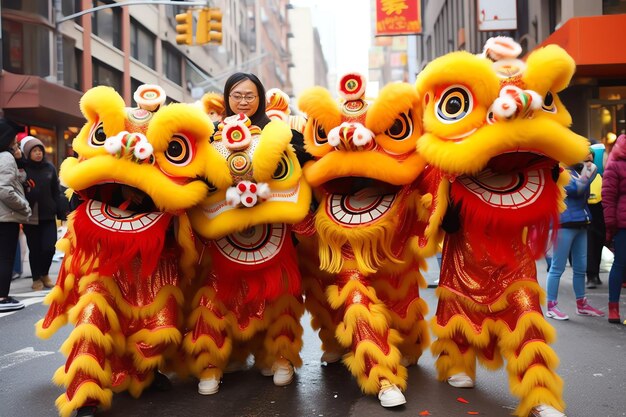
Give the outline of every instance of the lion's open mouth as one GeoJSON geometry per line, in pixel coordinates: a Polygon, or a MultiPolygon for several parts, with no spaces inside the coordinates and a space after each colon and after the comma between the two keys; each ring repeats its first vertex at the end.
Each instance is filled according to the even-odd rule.
{"type": "Polygon", "coordinates": [[[553,167],[557,162],[543,154],[531,151],[517,151],[502,154],[490,159],[487,168],[495,173],[500,173],[504,174],[532,168],[536,169],[549,168],[553,167]]]}
{"type": "Polygon", "coordinates": [[[348,196],[364,196],[375,197],[392,194],[396,194],[401,190],[401,186],[392,185],[382,181],[364,177],[344,177],[334,179],[324,184],[323,187],[328,194],[332,194],[348,196]]]}
{"type": "Polygon", "coordinates": [[[110,182],[98,184],[77,192],[83,200],[95,200],[112,207],[118,208],[122,210],[137,213],[147,213],[159,211],[150,196],[140,189],[125,184],[110,182]]]}

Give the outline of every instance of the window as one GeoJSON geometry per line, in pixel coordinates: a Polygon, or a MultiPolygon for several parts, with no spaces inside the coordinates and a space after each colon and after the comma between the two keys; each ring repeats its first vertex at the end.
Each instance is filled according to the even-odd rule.
{"type": "Polygon", "coordinates": [[[8,9],[15,10],[27,13],[31,13],[36,14],[43,17],[48,20],[50,19],[49,12],[49,1],[34,1],[12,0],[2,0],[1,5],[2,9],[8,9]]]}
{"type": "Polygon", "coordinates": [[[81,78],[82,72],[80,67],[81,63],[81,51],[75,47],[75,41],[72,39],[64,37],[63,40],[63,72],[64,78],[63,82],[65,86],[81,91],[82,80],[81,78]]]}
{"type": "Polygon", "coordinates": [[[138,106],[134,98],[134,94],[140,86],[144,84],[144,83],[136,79],[131,77],[131,106],[134,107],[138,107],[138,106]]]}
{"type": "Polygon", "coordinates": [[[182,85],[182,72],[181,70],[182,60],[180,55],[176,49],[164,45],[163,50],[163,72],[169,80],[174,82],[179,85],[182,85]]]}
{"type": "MultiPolygon", "coordinates": [[[[121,10],[118,6],[114,8],[108,8],[92,13],[92,23],[93,33],[108,43],[121,50],[121,10]]],[[[99,1],[94,2],[94,7],[103,6],[112,2],[99,1]]]]}
{"type": "Polygon", "coordinates": [[[32,25],[14,21],[2,20],[2,46],[3,68],[10,72],[21,74],[36,75],[42,77],[50,76],[50,64],[51,60],[50,51],[50,41],[51,31],[44,27],[36,25],[32,25]]]}
{"type": "Polygon", "coordinates": [[[622,14],[626,13],[626,0],[602,0],[602,6],[603,14],[607,15],[610,14],[622,14]]]}
{"type": "Polygon", "coordinates": [[[133,19],[131,22],[130,40],[131,44],[131,56],[148,67],[155,69],[155,45],[156,37],[149,31],[135,20],[133,19]]]}
{"type": "Polygon", "coordinates": [[[122,91],[122,73],[118,71],[112,67],[96,59],[93,59],[93,86],[104,85],[112,87],[117,91],[120,92],[122,91]]]}

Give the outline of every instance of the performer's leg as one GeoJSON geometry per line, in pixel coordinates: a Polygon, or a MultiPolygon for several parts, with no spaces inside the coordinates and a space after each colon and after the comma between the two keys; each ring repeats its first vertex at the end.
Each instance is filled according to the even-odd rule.
{"type": "Polygon", "coordinates": [[[440,337],[431,345],[431,351],[437,358],[435,365],[438,373],[438,379],[442,381],[447,381],[451,385],[460,388],[473,388],[476,377],[476,354],[475,349],[461,333],[457,332],[451,337],[440,337]]]}
{"type": "Polygon", "coordinates": [[[189,330],[184,337],[183,347],[190,359],[190,366],[192,373],[200,379],[199,392],[204,395],[215,394],[218,390],[223,371],[226,367],[233,348],[232,340],[228,333],[229,323],[225,309],[216,297],[215,290],[209,285],[205,285],[196,295],[193,302],[196,307],[190,315],[187,324],[189,330]]]}
{"type": "Polygon", "coordinates": [[[382,406],[389,407],[405,404],[406,400],[399,389],[406,389],[407,370],[401,363],[401,354],[397,346],[401,341],[401,337],[396,330],[390,328],[390,314],[387,308],[377,297],[374,288],[368,285],[365,277],[356,270],[350,270],[339,273],[337,284],[329,287],[327,293],[331,307],[336,308],[344,305],[345,311],[342,322],[337,328],[336,336],[342,346],[351,350],[345,357],[344,361],[364,392],[368,394],[378,394],[382,406]]]}
{"type": "Polygon", "coordinates": [[[402,366],[408,366],[415,365],[430,342],[428,324],[424,318],[428,311],[428,306],[420,297],[419,288],[423,281],[416,264],[414,268],[410,268],[406,271],[397,275],[374,280],[373,285],[376,289],[377,294],[389,309],[392,317],[392,327],[402,335],[402,341],[397,345],[402,354],[402,366]]]}
{"type": "Polygon", "coordinates": [[[83,407],[94,406],[110,407],[112,397],[111,384],[112,375],[109,357],[117,350],[121,348],[120,331],[116,313],[112,307],[112,297],[107,292],[99,277],[95,276],[83,277],[80,289],[81,294],[77,303],[70,311],[69,321],[76,325],[60,349],[67,355],[66,365],[55,372],[53,379],[55,383],[66,387],[66,392],[57,398],[56,405],[62,417],[69,417],[73,411],[83,407]]]}
{"type": "Polygon", "coordinates": [[[499,339],[502,353],[508,362],[507,367],[511,392],[521,400],[514,414],[520,417],[527,417],[532,410],[546,406],[562,411],[565,407],[562,395],[563,383],[561,378],[555,372],[558,362],[558,357],[548,344],[555,340],[555,331],[547,322],[540,310],[539,297],[529,289],[522,289],[509,295],[510,307],[498,314],[504,318],[498,321],[498,327],[499,339]],[[522,300],[522,303],[516,304],[514,300],[522,300]]]}
{"type": "Polygon", "coordinates": [[[304,311],[302,298],[291,295],[283,295],[269,305],[266,312],[270,317],[269,325],[266,331],[261,355],[255,355],[257,366],[271,367],[274,383],[279,386],[288,385],[292,381],[294,373],[294,367],[300,367],[302,363],[300,352],[303,343],[302,338],[303,331],[300,321],[304,311]]]}
{"type": "Polygon", "coordinates": [[[339,344],[335,336],[337,327],[343,316],[343,307],[333,309],[328,303],[325,291],[326,287],[321,280],[313,277],[305,278],[303,275],[303,287],[305,295],[305,306],[311,315],[311,325],[314,330],[319,330],[318,336],[322,342],[322,351],[321,362],[332,363],[339,361],[347,350],[339,344]]]}
{"type": "Polygon", "coordinates": [[[138,319],[132,327],[139,330],[130,335],[127,339],[127,352],[132,356],[135,369],[128,390],[134,397],[138,397],[145,388],[152,384],[157,369],[164,364],[164,356],[168,350],[173,349],[180,345],[182,337],[179,329],[180,309],[177,298],[173,295],[168,296],[165,302],[161,302],[159,296],[160,292],[169,293],[180,291],[167,286],[162,288],[155,298],[154,305],[159,304],[159,309],[148,317],[138,319]]]}

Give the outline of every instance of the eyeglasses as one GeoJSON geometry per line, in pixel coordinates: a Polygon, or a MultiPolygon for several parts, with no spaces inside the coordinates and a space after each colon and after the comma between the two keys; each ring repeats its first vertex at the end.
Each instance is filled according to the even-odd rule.
{"type": "Polygon", "coordinates": [[[236,102],[240,102],[244,100],[249,103],[250,102],[254,101],[257,97],[256,95],[250,94],[243,95],[239,93],[234,93],[230,95],[231,100],[232,99],[236,102]]]}

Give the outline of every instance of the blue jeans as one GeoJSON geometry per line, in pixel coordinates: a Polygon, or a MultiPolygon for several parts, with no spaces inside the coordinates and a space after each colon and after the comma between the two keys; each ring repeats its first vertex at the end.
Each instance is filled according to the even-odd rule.
{"type": "Polygon", "coordinates": [[[571,250],[573,273],[573,287],[576,299],[582,299],[585,295],[585,279],[587,260],[587,230],[584,228],[563,228],[558,230],[557,238],[553,250],[553,255],[551,264],[547,279],[547,297],[548,301],[556,301],[558,296],[558,291],[560,279],[565,269],[565,267],[571,250]]]}
{"type": "Polygon", "coordinates": [[[620,297],[622,283],[626,273],[626,229],[620,228],[614,238],[614,246],[615,254],[614,261],[609,274],[609,302],[618,302],[620,297]]]}

